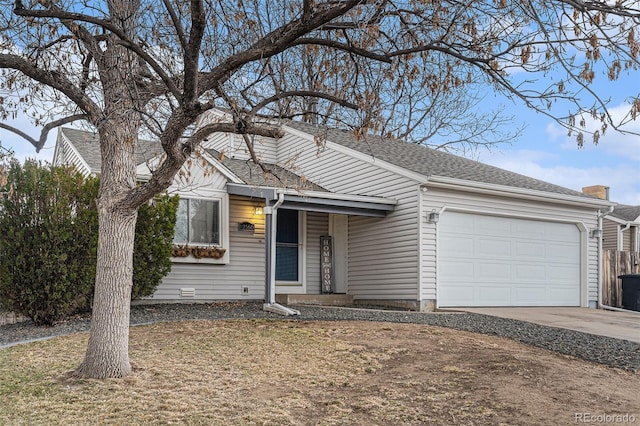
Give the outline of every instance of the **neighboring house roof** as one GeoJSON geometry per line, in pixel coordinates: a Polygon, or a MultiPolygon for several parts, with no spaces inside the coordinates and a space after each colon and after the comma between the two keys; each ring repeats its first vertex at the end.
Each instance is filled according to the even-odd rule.
{"type": "MultiPolygon", "coordinates": [[[[92,173],[100,173],[101,169],[101,154],[99,146],[99,138],[98,133],[68,128],[61,128],[60,132],[71,142],[78,152],[90,167],[92,173]]],[[[158,154],[162,153],[162,148],[158,142],[146,140],[139,140],[135,150],[136,160],[136,164],[141,164],[154,157],[158,154]]]]}
{"type": "MultiPolygon", "coordinates": [[[[273,171],[274,174],[266,173],[257,165],[251,160],[242,160],[223,157],[221,163],[235,175],[249,185],[256,186],[282,187],[305,190],[327,192],[326,189],[300,176],[277,165],[268,163],[263,163],[266,169],[273,171]]],[[[220,152],[210,149],[206,151],[215,158],[220,158],[220,152]]]]}
{"type": "Polygon", "coordinates": [[[364,136],[359,139],[351,131],[328,128],[302,122],[286,121],[285,125],[294,129],[307,133],[324,137],[327,141],[335,143],[427,177],[436,176],[519,188],[594,199],[594,197],[563,187],[452,154],[423,146],[383,137],[368,135],[364,136]]]}
{"type": "Polygon", "coordinates": [[[629,222],[633,222],[640,221],[640,206],[617,205],[612,212],[606,216],[611,216],[624,221],[629,222]]]}

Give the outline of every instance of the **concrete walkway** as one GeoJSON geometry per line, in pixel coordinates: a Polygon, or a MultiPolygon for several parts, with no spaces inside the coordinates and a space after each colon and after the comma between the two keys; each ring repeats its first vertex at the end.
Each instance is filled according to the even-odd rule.
{"type": "Polygon", "coordinates": [[[520,308],[466,308],[461,310],[468,312],[526,321],[543,325],[573,330],[620,339],[627,340],[640,343],[640,312],[626,312],[602,310],[585,308],[561,307],[522,307],[520,308]]]}

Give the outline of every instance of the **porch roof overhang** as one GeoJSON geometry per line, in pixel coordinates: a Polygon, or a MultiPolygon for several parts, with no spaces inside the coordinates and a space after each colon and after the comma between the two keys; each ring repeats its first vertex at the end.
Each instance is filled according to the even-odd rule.
{"type": "Polygon", "coordinates": [[[267,205],[275,203],[279,194],[284,194],[284,200],[280,208],[338,214],[377,217],[383,217],[396,208],[397,200],[387,198],[344,194],[320,191],[299,191],[295,189],[285,188],[265,187],[228,183],[227,190],[228,194],[254,198],[265,199],[267,205]]]}

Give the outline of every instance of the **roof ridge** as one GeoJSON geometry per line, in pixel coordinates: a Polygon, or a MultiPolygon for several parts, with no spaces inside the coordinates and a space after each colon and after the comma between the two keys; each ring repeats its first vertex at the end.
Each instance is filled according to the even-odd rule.
{"type": "Polygon", "coordinates": [[[358,138],[354,133],[344,129],[333,128],[325,125],[307,123],[290,120],[283,120],[283,124],[306,133],[322,132],[326,140],[405,169],[426,176],[437,176],[520,188],[561,194],[593,199],[594,197],[575,190],[475,160],[422,145],[377,135],[367,134],[358,138]]]}

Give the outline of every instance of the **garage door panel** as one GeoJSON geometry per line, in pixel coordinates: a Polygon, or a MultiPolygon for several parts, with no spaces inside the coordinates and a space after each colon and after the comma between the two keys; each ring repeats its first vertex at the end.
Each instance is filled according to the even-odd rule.
{"type": "Polygon", "coordinates": [[[512,226],[513,232],[518,234],[524,237],[528,237],[536,239],[539,239],[546,234],[547,227],[545,222],[525,221],[527,222],[521,221],[523,222],[514,222],[512,226]]]}
{"type": "Polygon", "coordinates": [[[527,280],[531,282],[547,282],[547,269],[545,265],[519,264],[514,265],[514,274],[512,278],[514,282],[526,282],[527,280]]]}
{"type": "Polygon", "coordinates": [[[480,288],[476,288],[476,293],[477,297],[475,299],[480,306],[492,306],[503,305],[507,303],[511,300],[511,289],[506,286],[500,286],[494,285],[492,286],[484,286],[480,288]]]}
{"type": "Polygon", "coordinates": [[[467,304],[471,305],[475,299],[474,290],[473,286],[465,285],[452,285],[440,290],[439,296],[447,300],[453,299],[460,300],[460,303],[467,304]]]}
{"type": "Polygon", "coordinates": [[[474,238],[454,235],[450,235],[446,240],[441,242],[438,246],[438,251],[448,258],[469,258],[474,256],[474,238]]]}
{"type": "Polygon", "coordinates": [[[513,253],[516,257],[520,257],[528,259],[544,259],[547,257],[545,244],[541,242],[523,241],[516,241],[514,245],[515,247],[515,253],[513,253]]]}
{"type": "Polygon", "coordinates": [[[483,216],[478,219],[474,228],[477,234],[490,236],[494,235],[499,234],[504,230],[504,224],[499,218],[488,216],[483,216]]]}
{"type": "Polygon", "coordinates": [[[497,263],[479,262],[475,264],[475,268],[473,268],[479,272],[473,277],[482,280],[490,278],[495,281],[502,281],[507,282],[511,281],[512,277],[512,265],[508,263],[497,263]]]}
{"type": "Polygon", "coordinates": [[[580,306],[580,269],[581,236],[577,226],[570,224],[468,214],[448,211],[443,214],[438,225],[438,264],[437,268],[438,306],[580,306]]]}
{"type": "Polygon", "coordinates": [[[547,273],[548,279],[554,282],[560,283],[573,283],[580,278],[579,271],[578,271],[570,265],[548,265],[547,268],[547,273]]]}
{"type": "Polygon", "coordinates": [[[568,288],[548,288],[548,298],[552,301],[558,301],[556,306],[567,306],[562,304],[561,305],[561,301],[570,299],[575,298],[579,298],[579,291],[574,288],[566,287],[568,288]]]}
{"type": "Polygon", "coordinates": [[[548,259],[554,259],[558,261],[565,260],[572,263],[574,259],[576,249],[579,249],[579,244],[575,243],[557,243],[553,244],[549,244],[546,248],[545,254],[548,259]]]}
{"type": "Polygon", "coordinates": [[[546,229],[547,231],[545,237],[546,237],[555,241],[560,241],[570,243],[575,243],[576,239],[576,233],[580,233],[575,225],[571,225],[556,223],[548,223],[546,229]]]}
{"type": "Polygon", "coordinates": [[[474,255],[481,258],[483,257],[488,258],[503,257],[508,258],[512,252],[511,241],[505,238],[492,238],[488,237],[486,238],[476,238],[476,248],[474,255]]]}
{"type": "Polygon", "coordinates": [[[470,262],[450,261],[443,261],[438,265],[438,269],[439,273],[453,278],[450,282],[463,281],[464,283],[465,279],[468,282],[474,278],[475,274],[474,267],[474,263],[470,262]]]}
{"type": "Polygon", "coordinates": [[[529,281],[528,285],[523,285],[514,289],[514,299],[524,301],[522,304],[528,304],[528,306],[533,306],[544,305],[548,297],[546,286],[535,285],[537,284],[529,281]]]}

